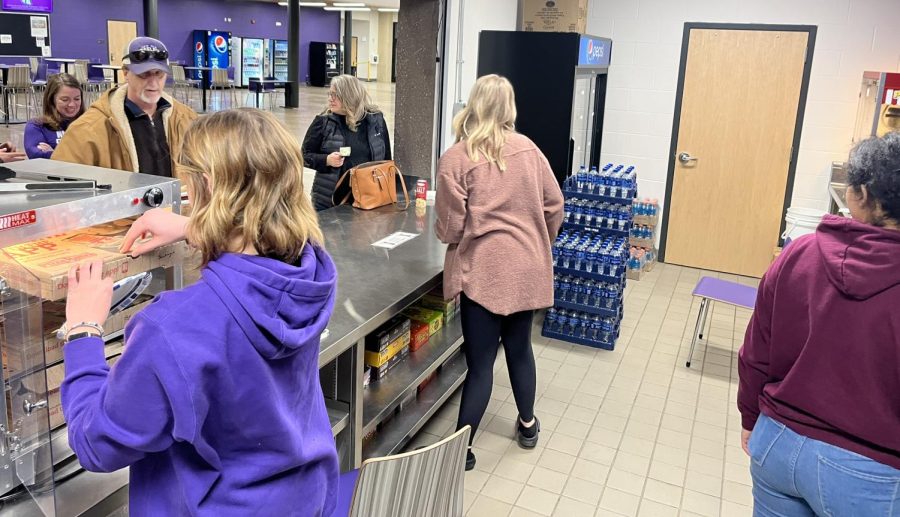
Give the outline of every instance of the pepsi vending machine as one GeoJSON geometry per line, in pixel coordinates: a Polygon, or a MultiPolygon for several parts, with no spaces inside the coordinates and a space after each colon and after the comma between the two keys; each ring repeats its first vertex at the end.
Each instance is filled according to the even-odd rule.
{"type": "MultiPolygon", "coordinates": [[[[194,55],[193,60],[193,67],[227,68],[232,65],[230,61],[231,51],[231,33],[223,31],[193,30],[194,55]]],[[[191,74],[192,79],[202,79],[208,89],[212,73],[192,69],[191,74]]]]}
{"type": "Polygon", "coordinates": [[[516,129],[533,140],[547,158],[560,184],[581,166],[599,166],[608,70],[612,44],[611,39],[575,33],[481,31],[479,40],[478,76],[497,74],[508,78],[515,90],[517,113],[516,129]]]}

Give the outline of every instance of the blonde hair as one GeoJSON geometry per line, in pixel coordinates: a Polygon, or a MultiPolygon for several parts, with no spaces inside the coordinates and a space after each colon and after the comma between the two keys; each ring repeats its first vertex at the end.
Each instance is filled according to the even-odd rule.
{"type": "MultiPolygon", "coordinates": [[[[349,75],[339,75],[331,79],[331,88],[334,90],[335,96],[341,102],[346,113],[345,119],[348,127],[351,131],[356,131],[359,123],[367,114],[380,112],[379,107],[374,104],[368,92],[362,83],[356,77],[349,75]]],[[[330,109],[326,109],[326,113],[330,113],[330,109]]]]}
{"type": "Polygon", "coordinates": [[[506,142],[507,133],[515,131],[515,122],[517,114],[513,87],[507,79],[498,75],[492,74],[481,77],[477,80],[472,90],[466,107],[457,114],[453,121],[453,127],[457,142],[465,141],[468,157],[474,161],[478,161],[482,155],[489,162],[496,163],[502,172],[506,170],[506,165],[502,155],[502,149],[506,142]]]}
{"type": "Polygon", "coordinates": [[[241,108],[217,112],[198,119],[187,130],[178,160],[177,175],[188,186],[193,205],[188,230],[191,244],[201,250],[203,266],[230,250],[236,241],[246,246],[252,245],[259,255],[295,263],[307,243],[321,245],[324,241],[316,213],[303,188],[303,170],[300,144],[271,113],[251,108],[241,108]]]}

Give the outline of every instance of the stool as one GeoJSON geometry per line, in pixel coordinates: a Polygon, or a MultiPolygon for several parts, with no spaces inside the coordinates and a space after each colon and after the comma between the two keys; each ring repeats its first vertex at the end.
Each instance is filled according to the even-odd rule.
{"type": "Polygon", "coordinates": [[[710,304],[716,301],[752,310],[755,304],[757,289],[753,287],[710,277],[702,277],[693,290],[692,295],[696,297],[701,297],[701,304],[692,340],[688,359],[685,367],[691,367],[691,360],[697,339],[702,339],[710,304]]]}

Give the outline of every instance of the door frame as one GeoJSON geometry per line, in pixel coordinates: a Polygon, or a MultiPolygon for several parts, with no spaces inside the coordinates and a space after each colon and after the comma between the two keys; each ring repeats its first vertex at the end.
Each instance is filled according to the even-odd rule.
{"type": "MultiPolygon", "coordinates": [[[[676,162],[675,157],[680,129],[680,121],[682,109],[682,101],[691,29],[745,30],[783,32],[808,32],[807,50],[802,79],[786,185],[782,215],[790,205],[794,186],[797,161],[806,106],[817,31],[817,26],[809,25],[749,24],[709,23],[687,22],[684,27],[676,95],[676,101],[668,161],[668,166],[659,251],[659,261],[664,262],[665,258],[671,200],[676,162]]],[[[779,246],[782,242],[781,235],[786,227],[782,216],[779,232],[779,246]]]]}

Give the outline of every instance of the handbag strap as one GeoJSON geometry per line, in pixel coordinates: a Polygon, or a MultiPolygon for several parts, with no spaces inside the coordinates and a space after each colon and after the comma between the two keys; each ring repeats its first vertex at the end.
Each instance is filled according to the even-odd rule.
{"type": "Polygon", "coordinates": [[[334,203],[334,195],[338,190],[338,189],[344,181],[351,173],[356,168],[351,168],[344,173],[338,180],[335,185],[333,194],[332,195],[332,204],[336,206],[342,205],[346,203],[349,199],[353,191],[347,193],[343,200],[339,203],[334,203]]]}
{"type": "Polygon", "coordinates": [[[404,196],[405,203],[404,210],[407,210],[409,207],[410,201],[407,189],[404,178],[402,174],[395,164],[391,166],[399,177],[404,196]]]}

